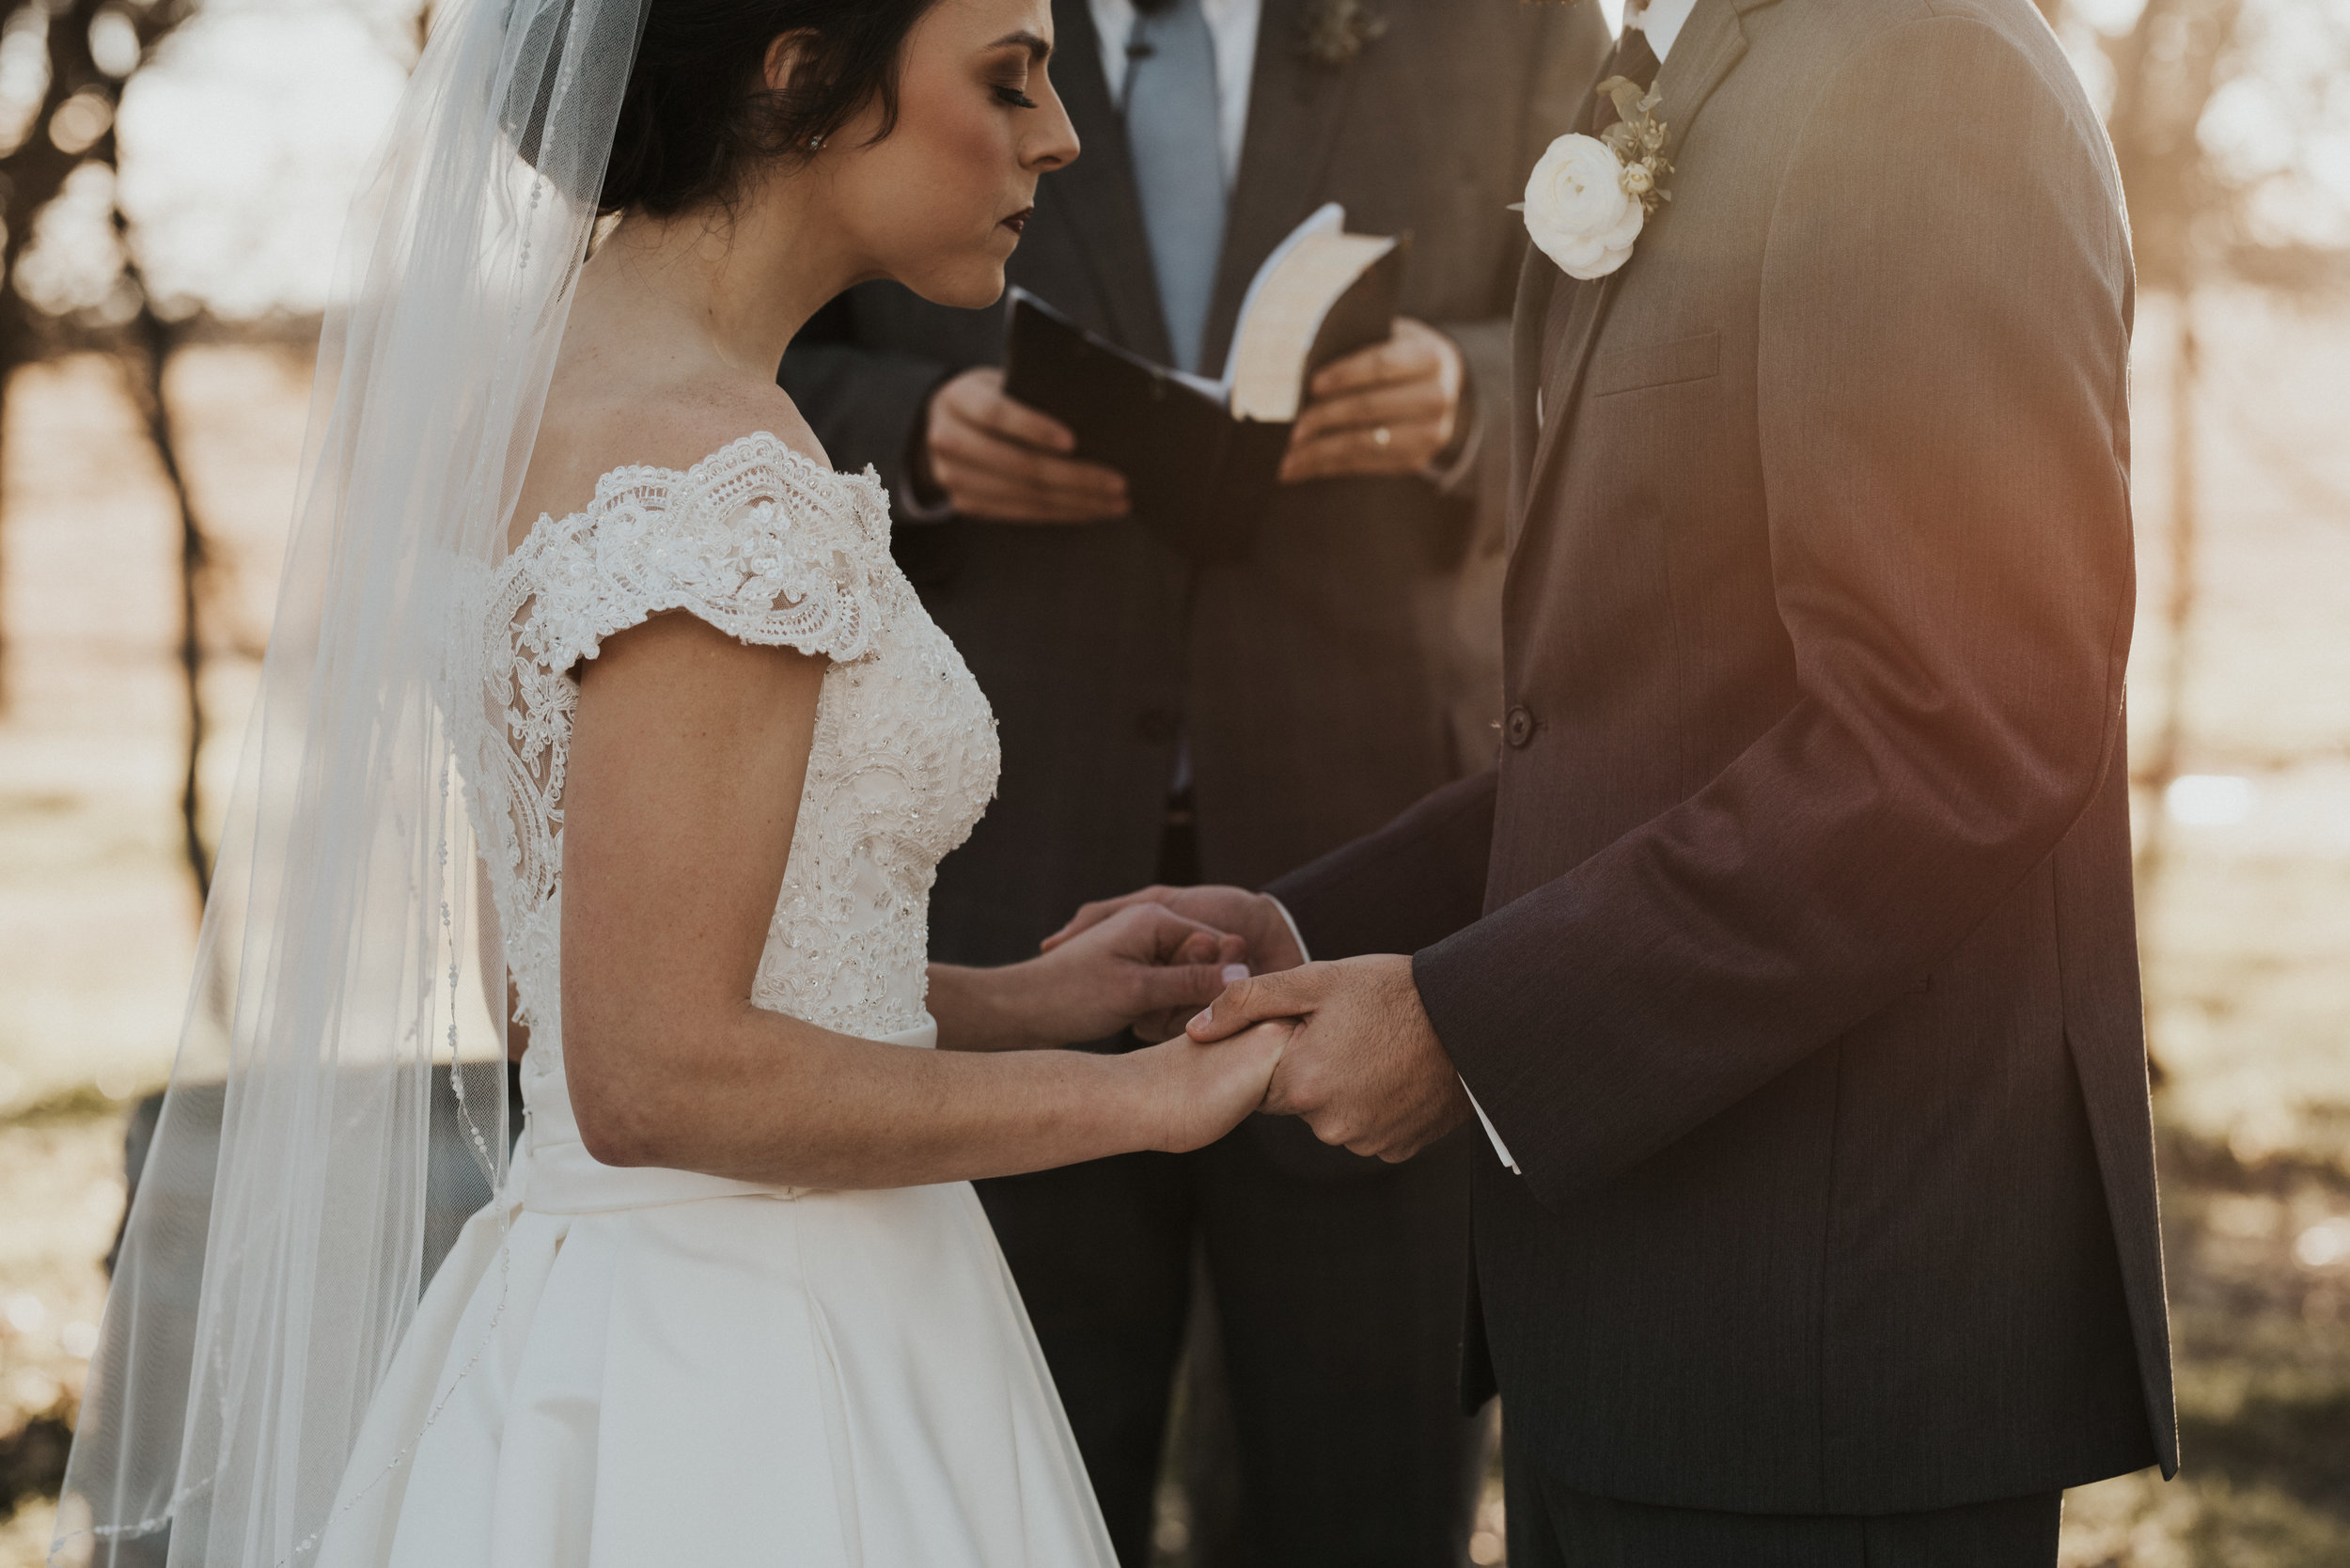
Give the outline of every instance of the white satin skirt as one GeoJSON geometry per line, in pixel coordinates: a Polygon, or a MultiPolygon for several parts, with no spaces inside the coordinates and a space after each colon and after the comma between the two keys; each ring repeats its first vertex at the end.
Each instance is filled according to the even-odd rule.
{"type": "MultiPolygon", "coordinates": [[[[319,1552],[321,1568],[643,1568],[670,1563],[843,1568],[1114,1568],[1114,1556],[1048,1372],[987,1219],[969,1184],[853,1192],[768,1188],[681,1171],[605,1168],[586,1154],[558,1074],[538,1086],[504,1199],[474,1217],[431,1285],[368,1413],[319,1552]]],[[[898,1038],[906,1045],[934,1044],[935,1027],[898,1038]]]]}

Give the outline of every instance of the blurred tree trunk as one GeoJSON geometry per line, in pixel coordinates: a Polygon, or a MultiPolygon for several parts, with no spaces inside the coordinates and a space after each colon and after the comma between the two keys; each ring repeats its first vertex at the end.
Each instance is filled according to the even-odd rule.
{"type": "Polygon", "coordinates": [[[206,651],[204,612],[211,551],[181,463],[181,450],[166,391],[166,378],[179,330],[156,313],[133,267],[131,274],[140,284],[140,309],[129,327],[135,345],[124,355],[125,380],[175,503],[179,524],[178,582],[180,617],[178,651],[186,726],[180,802],[182,849],[200,907],[209,896],[212,860],[201,836],[200,760],[209,728],[202,686],[206,651]]]}
{"type": "MultiPolygon", "coordinates": [[[[2127,201],[2135,264],[2141,290],[2169,295],[2175,336],[2170,380],[2170,579],[2162,605],[2165,649],[2159,728],[2132,780],[2149,792],[2135,867],[2143,949],[2151,952],[2169,844],[2168,791],[2182,770],[2188,746],[2187,693],[2190,687],[2200,571],[2197,462],[2201,357],[2196,332],[2197,289],[2225,266],[2234,243],[2234,194],[2201,138],[2201,122],[2215,95],[2243,66],[2235,47],[2244,0],[2149,0],[2128,32],[2104,40],[2115,78],[2108,127],[2127,201]]],[[[2157,1080],[2163,1074],[2150,1037],[2149,1066],[2157,1080]]]]}
{"type": "Polygon", "coordinates": [[[2169,380],[2170,512],[2167,553],[2169,577],[2162,613],[2165,639],[2160,723],[2138,777],[2154,793],[2156,802],[2139,841],[2136,870],[2141,889],[2152,890],[2163,872],[2169,838],[2164,794],[2180,774],[2186,729],[2186,695],[2192,665],[2191,642],[2199,589],[2198,417],[2202,357],[2195,322],[2196,294],[2190,288],[2174,296],[2173,347],[2169,380]]]}
{"type": "MultiPolygon", "coordinates": [[[[5,224],[5,240],[0,242],[0,465],[4,465],[7,400],[17,369],[39,355],[39,333],[34,312],[18,287],[18,264],[31,242],[39,214],[61,191],[67,179],[97,148],[69,149],[55,133],[59,110],[77,94],[92,89],[103,93],[110,110],[119,86],[97,66],[90,48],[90,24],[100,8],[99,0],[77,0],[56,11],[35,0],[17,8],[7,23],[10,30],[40,27],[46,34],[49,81],[21,143],[0,157],[0,222],[5,224]]],[[[0,621],[0,713],[6,710],[10,676],[7,626],[0,621]]],[[[6,556],[0,552],[0,608],[5,608],[6,556]]],[[[113,161],[111,118],[103,136],[105,161],[113,161]]]]}
{"type": "MultiPolygon", "coordinates": [[[[6,472],[7,403],[16,371],[46,352],[54,337],[21,286],[20,263],[35,239],[40,215],[84,166],[118,167],[116,118],[125,84],[195,8],[191,0],[31,0],[7,19],[9,32],[41,31],[47,77],[20,140],[0,160],[0,475],[6,472]]],[[[128,226],[118,206],[113,221],[125,260],[118,288],[128,288],[136,308],[119,348],[150,439],[180,508],[180,648],[188,736],[181,807],[186,855],[199,897],[209,890],[209,860],[198,839],[197,761],[206,729],[200,688],[203,660],[200,593],[208,551],[186,487],[162,387],[175,333],[156,312],[130,249],[128,226]]],[[[0,711],[5,711],[10,684],[7,628],[0,623],[0,711]]],[[[0,555],[0,594],[5,594],[5,557],[0,555]]]]}

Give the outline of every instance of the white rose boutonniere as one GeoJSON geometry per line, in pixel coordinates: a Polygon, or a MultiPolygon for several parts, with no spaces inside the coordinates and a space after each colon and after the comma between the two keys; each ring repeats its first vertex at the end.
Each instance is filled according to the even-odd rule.
{"type": "Polygon", "coordinates": [[[1529,174],[1524,201],[1512,207],[1522,212],[1532,242],[1570,276],[1587,280],[1609,275],[1627,260],[1650,213],[1671,195],[1661,184],[1672,167],[1661,155],[1667,127],[1653,116],[1662,100],[1623,77],[1613,77],[1599,88],[1615,102],[1621,118],[1596,136],[1572,133],[1555,139],[1529,174]]]}

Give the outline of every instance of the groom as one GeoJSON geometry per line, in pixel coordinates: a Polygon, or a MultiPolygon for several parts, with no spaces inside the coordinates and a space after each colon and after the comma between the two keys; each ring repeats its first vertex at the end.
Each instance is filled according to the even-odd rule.
{"type": "MultiPolygon", "coordinates": [[[[1654,0],[1623,34],[1610,71],[1654,88],[1668,193],[1617,270],[1580,280],[1535,252],[1517,294],[1504,744],[1497,770],[1435,793],[1390,826],[1273,884],[1316,963],[1240,983],[1192,1026],[1204,1040],[1273,1017],[1300,1020],[1268,1105],[1356,1152],[1400,1159],[1481,1109],[1496,1154],[1477,1173],[1469,1395],[1496,1378],[1505,1402],[1513,1564],[2053,1563],[2062,1487],[2177,1459],[2133,926],[2122,682],[2134,598],[2125,390],[2133,286],[2121,193],[2103,134],[2059,44],[2026,0],[1654,0]]],[[[1295,958],[1272,902],[1209,888],[1145,893],[1239,926],[1295,958]]],[[[1536,238],[1586,272],[1575,211],[1534,201],[1536,238]]],[[[1617,107],[1595,93],[1580,124],[1601,132],[1617,107]]]]}

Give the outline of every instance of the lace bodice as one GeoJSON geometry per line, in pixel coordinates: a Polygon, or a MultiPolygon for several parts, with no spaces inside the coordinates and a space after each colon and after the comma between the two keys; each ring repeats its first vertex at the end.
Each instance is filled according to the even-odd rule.
{"type": "Polygon", "coordinates": [[[627,466],[603,476],[588,509],[562,519],[541,518],[463,612],[465,651],[480,659],[470,676],[488,721],[467,754],[468,803],[490,862],[492,890],[522,1019],[533,1032],[526,1081],[559,1066],[559,945],[564,784],[582,661],[596,658],[603,639],[663,611],[682,609],[746,642],[829,655],[796,829],[753,992],[756,1004],[867,1038],[901,1033],[924,1022],[928,900],[937,862],[964,839],[993,795],[999,758],[992,715],[975,681],[892,560],[885,494],[875,477],[838,475],[763,432],[740,439],[685,471],[627,466]]]}

